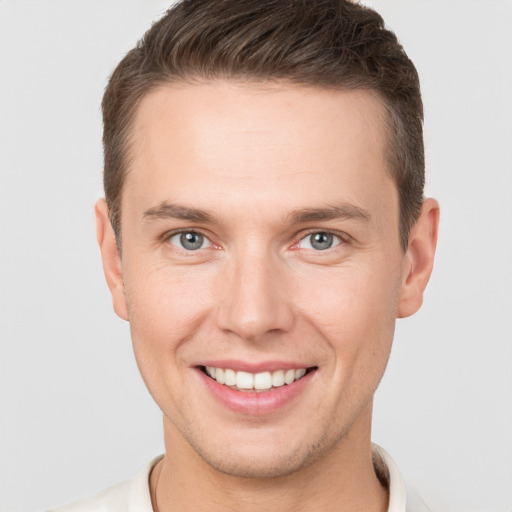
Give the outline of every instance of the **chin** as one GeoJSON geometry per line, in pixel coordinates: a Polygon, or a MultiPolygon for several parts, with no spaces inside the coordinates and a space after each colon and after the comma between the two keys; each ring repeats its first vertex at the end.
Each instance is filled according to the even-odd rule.
{"type": "Polygon", "coordinates": [[[231,457],[221,460],[200,454],[204,461],[215,470],[222,473],[233,477],[244,478],[265,479],[283,477],[293,474],[308,465],[305,461],[298,457],[282,455],[267,457],[256,455],[250,458],[246,457],[231,457]]]}
{"type": "Polygon", "coordinates": [[[312,464],[319,459],[329,450],[331,443],[324,437],[316,443],[298,443],[297,448],[284,444],[277,446],[273,443],[265,446],[250,446],[246,444],[238,449],[232,444],[228,447],[212,449],[205,449],[192,445],[197,454],[213,469],[227,475],[240,478],[248,478],[261,479],[285,477],[301,470],[312,464]]]}

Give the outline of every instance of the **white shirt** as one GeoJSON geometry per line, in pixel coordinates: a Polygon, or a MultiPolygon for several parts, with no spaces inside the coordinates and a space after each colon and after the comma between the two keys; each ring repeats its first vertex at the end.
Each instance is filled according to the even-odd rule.
{"type": "MultiPolygon", "coordinates": [[[[133,479],[122,482],[103,491],[91,498],[60,507],[48,512],[153,512],[149,487],[149,476],[153,467],[164,456],[162,455],[150,461],[133,479]]],[[[418,495],[407,491],[403,480],[396,465],[389,454],[384,449],[373,443],[373,456],[375,468],[380,479],[385,481],[389,489],[389,501],[388,512],[429,512],[428,508],[418,495]]]]}

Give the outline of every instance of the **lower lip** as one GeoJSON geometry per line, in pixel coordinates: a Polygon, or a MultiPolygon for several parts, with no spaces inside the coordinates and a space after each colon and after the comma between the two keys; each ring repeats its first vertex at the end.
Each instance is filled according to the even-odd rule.
{"type": "Polygon", "coordinates": [[[197,370],[202,380],[207,388],[214,397],[229,409],[235,412],[253,415],[262,415],[271,413],[283,407],[290,402],[301,393],[308,384],[316,371],[314,370],[309,372],[304,376],[291,384],[273,388],[267,391],[256,392],[252,391],[239,391],[219,383],[205,374],[199,367],[197,370]]]}

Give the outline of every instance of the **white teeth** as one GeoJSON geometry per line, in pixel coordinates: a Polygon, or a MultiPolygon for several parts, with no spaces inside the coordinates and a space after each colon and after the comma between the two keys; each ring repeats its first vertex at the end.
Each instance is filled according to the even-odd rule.
{"type": "Polygon", "coordinates": [[[296,370],[295,375],[295,380],[297,380],[304,376],[306,373],[306,369],[303,368],[301,369],[296,370]]]}
{"type": "Polygon", "coordinates": [[[239,371],[236,375],[236,387],[240,388],[241,389],[253,389],[254,387],[254,378],[253,374],[247,372],[239,371]]]}
{"type": "Polygon", "coordinates": [[[283,386],[285,383],[284,375],[284,371],[283,370],[279,370],[272,373],[272,386],[277,387],[283,386]]]}
{"type": "Polygon", "coordinates": [[[225,369],[224,374],[225,381],[225,385],[230,386],[235,386],[236,384],[236,373],[234,370],[230,369],[225,369]]]}
{"type": "Polygon", "coordinates": [[[272,386],[272,376],[270,372],[261,372],[263,373],[258,373],[254,375],[254,389],[261,390],[270,389],[272,386]]]}
{"type": "Polygon", "coordinates": [[[287,385],[292,383],[295,379],[295,370],[293,369],[289,369],[291,370],[287,370],[284,376],[284,380],[287,385]]]}
{"type": "Polygon", "coordinates": [[[221,368],[216,368],[215,373],[215,380],[221,384],[224,384],[225,382],[225,377],[224,370],[221,368]]]}
{"type": "Polygon", "coordinates": [[[241,390],[250,390],[263,391],[271,389],[273,387],[280,387],[284,385],[288,385],[301,378],[306,374],[306,368],[283,370],[277,370],[273,372],[266,371],[254,374],[242,371],[237,372],[231,369],[218,368],[207,366],[205,369],[207,374],[221,384],[241,390]]]}

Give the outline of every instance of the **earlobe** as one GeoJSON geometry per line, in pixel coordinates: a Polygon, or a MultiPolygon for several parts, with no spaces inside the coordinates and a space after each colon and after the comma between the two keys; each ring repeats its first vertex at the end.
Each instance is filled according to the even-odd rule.
{"type": "Polygon", "coordinates": [[[437,240],[439,219],[439,205],[436,200],[429,198],[424,201],[419,217],[410,232],[408,248],[406,254],[406,264],[397,311],[397,318],[407,317],[418,311],[422,304],[424,291],[427,285],[432,271],[437,240]]]}
{"type": "Polygon", "coordinates": [[[96,234],[101,253],[103,268],[106,280],[112,296],[114,310],[119,317],[127,321],[128,318],[124,288],[121,259],[117,245],[115,235],[110,222],[108,208],[105,199],[99,199],[95,206],[96,228],[96,234]]]}

